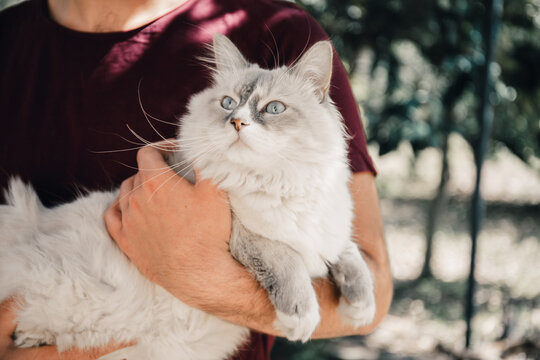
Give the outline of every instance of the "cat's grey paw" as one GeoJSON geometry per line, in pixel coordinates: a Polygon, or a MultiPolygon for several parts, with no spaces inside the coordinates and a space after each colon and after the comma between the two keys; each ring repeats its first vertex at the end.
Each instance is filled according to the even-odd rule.
{"type": "Polygon", "coordinates": [[[276,309],[277,318],[274,323],[274,327],[284,334],[290,341],[300,341],[305,342],[310,339],[311,336],[320,321],[319,307],[315,297],[313,297],[306,308],[305,306],[300,312],[298,307],[296,307],[296,311],[289,313],[282,312],[276,309]]]}
{"type": "Polygon", "coordinates": [[[369,324],[373,322],[375,316],[376,308],[374,295],[371,291],[364,296],[359,298],[351,304],[345,297],[341,296],[339,301],[338,310],[341,316],[343,323],[354,327],[355,328],[369,324]]]}
{"type": "Polygon", "coordinates": [[[42,345],[55,345],[55,338],[53,334],[45,331],[41,332],[37,332],[17,330],[14,334],[13,337],[14,344],[18,347],[23,348],[36,347],[42,345]]]}

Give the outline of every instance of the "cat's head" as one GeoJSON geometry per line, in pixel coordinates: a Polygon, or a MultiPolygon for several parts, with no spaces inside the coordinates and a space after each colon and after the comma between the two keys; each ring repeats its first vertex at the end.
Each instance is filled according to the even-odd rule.
{"type": "Polygon", "coordinates": [[[193,161],[196,167],[204,168],[215,163],[235,164],[244,169],[262,173],[277,168],[285,169],[328,161],[345,161],[346,153],[343,126],[340,116],[329,97],[333,50],[329,41],[318,42],[305,52],[297,62],[291,66],[267,70],[248,62],[234,44],[222,34],[214,37],[213,48],[214,76],[212,86],[192,98],[188,107],[188,115],[181,120],[180,144],[189,161],[193,161]]]}

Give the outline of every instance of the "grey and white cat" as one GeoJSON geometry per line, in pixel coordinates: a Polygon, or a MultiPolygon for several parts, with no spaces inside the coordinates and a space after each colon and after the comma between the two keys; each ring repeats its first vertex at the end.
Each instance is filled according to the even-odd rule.
{"type": "MultiPolygon", "coordinates": [[[[332,69],[332,47],[326,40],[313,45],[293,66],[267,70],[247,62],[232,42],[222,35],[216,35],[213,44],[215,69],[213,85],[191,98],[187,114],[182,118],[178,142],[183,145],[168,161],[172,165],[187,161],[199,170],[202,178],[211,178],[228,192],[233,216],[230,250],[233,256],[249,270],[267,292],[276,312],[275,327],[291,340],[308,340],[320,321],[319,308],[311,279],[331,275],[342,295],[338,309],[344,322],[357,326],[373,321],[375,306],[371,274],[352,238],[353,206],[348,186],[351,175],[348,165],[345,130],[339,114],[328,95],[332,69]]],[[[42,206],[32,188],[12,179],[8,193],[8,205],[0,205],[0,302],[16,294],[25,302],[17,317],[17,345],[32,346],[42,343],[56,344],[61,351],[74,346],[82,348],[101,346],[113,340],[137,344],[107,355],[101,359],[223,359],[228,357],[247,339],[248,329],[227,322],[186,305],[143,277],[109,237],[103,223],[103,214],[118,192],[93,192],[70,203],[51,209],[42,206]]]]}

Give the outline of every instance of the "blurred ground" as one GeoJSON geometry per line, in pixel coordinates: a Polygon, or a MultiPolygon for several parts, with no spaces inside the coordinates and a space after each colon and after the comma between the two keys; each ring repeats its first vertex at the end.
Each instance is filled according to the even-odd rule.
{"type": "MultiPolygon", "coordinates": [[[[434,251],[431,265],[435,278],[430,280],[414,281],[422,269],[425,247],[424,232],[429,201],[433,196],[439,181],[440,155],[436,150],[426,150],[414,163],[412,151],[405,146],[381,158],[373,155],[379,171],[377,180],[381,197],[381,204],[396,290],[394,302],[390,314],[375,333],[366,337],[353,337],[322,341],[313,341],[303,346],[280,340],[273,353],[273,359],[423,359],[427,360],[450,359],[540,359],[540,172],[529,168],[503,148],[487,162],[484,174],[483,193],[486,200],[486,217],[478,247],[477,270],[478,290],[476,295],[477,313],[474,319],[473,348],[468,354],[463,353],[465,326],[463,318],[470,249],[469,226],[469,199],[474,183],[474,168],[472,154],[467,144],[457,135],[450,140],[450,165],[449,198],[442,212],[434,241],[434,251]]],[[[378,150],[371,147],[372,155],[378,150]]]]}

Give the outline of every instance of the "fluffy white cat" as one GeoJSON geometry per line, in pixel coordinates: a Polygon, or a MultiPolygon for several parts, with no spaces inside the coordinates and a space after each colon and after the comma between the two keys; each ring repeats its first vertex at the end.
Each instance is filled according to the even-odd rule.
{"type": "MultiPolygon", "coordinates": [[[[357,326],[372,322],[375,311],[372,280],[369,270],[352,238],[353,205],[348,188],[350,178],[345,131],[339,114],[328,95],[332,68],[332,48],[329,42],[320,42],[312,46],[293,66],[267,70],[247,62],[236,47],[224,36],[216,34],[213,45],[215,69],[213,85],[190,99],[187,114],[181,119],[180,148],[168,161],[172,165],[187,162],[200,170],[201,178],[211,178],[229,194],[233,220],[230,249],[234,257],[248,269],[265,289],[276,310],[275,327],[290,339],[307,341],[320,321],[319,307],[310,279],[330,274],[343,295],[338,306],[344,322],[357,326]]],[[[102,359],[226,359],[247,339],[248,329],[227,322],[186,305],[158,286],[145,279],[110,239],[103,223],[103,213],[116,196],[117,192],[93,192],[70,203],[51,209],[42,206],[32,188],[14,179],[7,194],[8,204],[0,206],[0,301],[15,295],[25,303],[17,316],[16,344],[20,346],[33,346],[43,343],[56,344],[61,351],[74,346],[82,348],[101,346],[113,341],[137,343],[108,355],[102,359]]],[[[181,173],[188,178],[193,174],[181,173]]]]}

